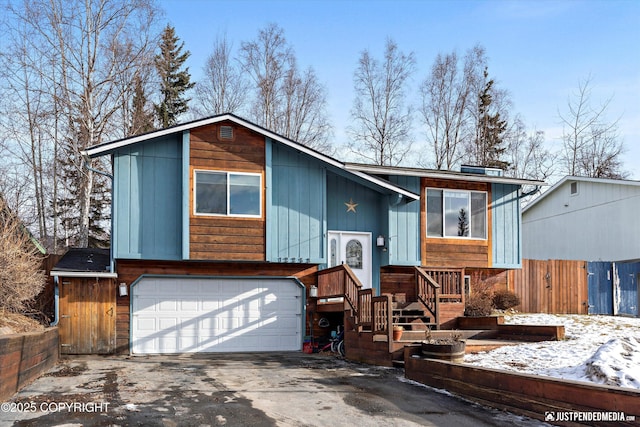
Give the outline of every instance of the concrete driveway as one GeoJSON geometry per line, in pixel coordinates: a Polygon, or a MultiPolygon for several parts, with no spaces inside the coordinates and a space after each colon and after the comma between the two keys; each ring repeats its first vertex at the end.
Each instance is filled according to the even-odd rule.
{"type": "Polygon", "coordinates": [[[405,380],[402,370],[369,366],[349,362],[329,356],[297,353],[223,354],[127,357],[108,357],[86,356],[63,359],[54,369],[2,405],[0,426],[310,426],[501,426],[505,425],[538,426],[540,422],[485,408],[405,380]]]}

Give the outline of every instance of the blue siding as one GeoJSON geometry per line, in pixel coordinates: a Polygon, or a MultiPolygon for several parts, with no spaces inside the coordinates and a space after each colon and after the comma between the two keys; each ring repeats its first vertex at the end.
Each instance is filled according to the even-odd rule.
{"type": "MultiPolygon", "coordinates": [[[[389,234],[388,239],[389,251],[387,263],[393,265],[420,265],[420,201],[412,201],[405,198],[399,200],[398,196],[389,196],[389,234]]],[[[420,195],[420,177],[397,176],[388,178],[391,182],[403,188],[420,195]]]]}
{"type": "Polygon", "coordinates": [[[388,208],[387,197],[356,182],[328,171],[327,174],[327,230],[371,232],[372,236],[372,287],[379,293],[379,286],[380,268],[383,262],[382,251],[375,246],[375,240],[378,235],[388,236],[386,222],[388,218],[387,212],[388,208]],[[355,212],[347,212],[346,202],[351,201],[358,204],[355,212]]]}
{"type": "Polygon", "coordinates": [[[157,259],[182,259],[182,168],[181,135],[158,139],[119,150],[114,154],[114,169],[116,179],[114,183],[114,199],[117,205],[114,211],[113,226],[115,238],[114,243],[114,258],[157,259]]]}
{"type": "Polygon", "coordinates": [[[289,148],[267,140],[267,200],[271,201],[267,206],[267,260],[274,262],[300,262],[325,263],[324,235],[326,190],[325,169],[319,161],[289,148]]]}
{"type": "Polygon", "coordinates": [[[493,183],[492,188],[492,266],[496,268],[521,268],[521,221],[519,191],[520,186],[511,184],[501,184],[493,183]]]}

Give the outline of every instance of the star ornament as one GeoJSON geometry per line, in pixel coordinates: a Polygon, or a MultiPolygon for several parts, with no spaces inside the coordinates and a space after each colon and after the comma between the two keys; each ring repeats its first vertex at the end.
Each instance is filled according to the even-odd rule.
{"type": "Polygon", "coordinates": [[[343,203],[347,206],[347,211],[345,212],[352,212],[356,213],[356,208],[358,205],[358,204],[353,202],[352,198],[350,198],[349,202],[347,202],[343,203]]]}

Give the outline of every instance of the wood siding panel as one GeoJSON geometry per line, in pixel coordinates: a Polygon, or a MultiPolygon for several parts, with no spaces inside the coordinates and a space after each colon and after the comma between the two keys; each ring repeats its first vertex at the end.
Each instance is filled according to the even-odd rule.
{"type": "Polygon", "coordinates": [[[439,238],[426,238],[427,223],[426,206],[426,188],[451,189],[473,191],[483,191],[487,193],[487,204],[491,206],[491,184],[461,181],[454,181],[439,179],[423,178],[421,183],[420,232],[422,237],[421,241],[422,265],[429,267],[454,268],[465,268],[469,267],[480,268],[486,268],[491,267],[491,254],[492,216],[491,209],[487,209],[487,240],[439,238]]]}
{"type": "MultiPolygon", "coordinates": [[[[143,275],[207,276],[234,276],[295,277],[303,283],[308,290],[311,286],[317,286],[317,266],[308,264],[287,264],[244,262],[185,262],[163,261],[117,260],[118,283],[126,283],[129,288],[128,295],[132,294],[129,286],[143,275]]],[[[116,340],[117,344],[116,353],[121,354],[128,354],[130,347],[130,296],[117,298],[117,333],[116,340]]]]}
{"type": "Polygon", "coordinates": [[[492,200],[491,207],[493,227],[492,241],[492,263],[493,267],[511,268],[516,268],[520,267],[521,261],[521,245],[520,238],[521,234],[520,230],[521,224],[519,191],[520,185],[502,184],[492,184],[492,189],[491,196],[492,200]]]}
{"type": "Polygon", "coordinates": [[[181,190],[182,174],[182,164],[179,139],[174,135],[155,139],[137,146],[121,148],[114,156],[114,184],[113,211],[114,255],[121,258],[166,259],[180,259],[182,255],[182,235],[181,231],[182,215],[181,190]]]}
{"type": "Polygon", "coordinates": [[[261,261],[265,260],[265,168],[265,142],[263,137],[245,128],[237,126],[228,121],[220,124],[205,126],[192,130],[190,134],[190,197],[189,258],[196,260],[240,260],[261,261]],[[194,169],[234,172],[262,173],[262,218],[250,218],[194,215],[194,169]],[[219,139],[219,126],[233,126],[233,139],[219,139]]]}
{"type": "MultiPolygon", "coordinates": [[[[421,240],[420,227],[420,209],[421,201],[403,201],[398,204],[391,203],[389,210],[389,231],[388,235],[393,237],[388,239],[388,243],[389,249],[388,253],[390,265],[420,265],[420,244],[421,240]]],[[[399,177],[389,177],[390,181],[417,194],[420,194],[420,179],[416,177],[397,176],[399,177]]]]}
{"type": "Polygon", "coordinates": [[[324,166],[317,160],[283,146],[269,142],[271,146],[271,175],[267,178],[272,180],[266,184],[271,188],[270,215],[267,222],[268,228],[269,261],[276,262],[286,259],[301,259],[308,262],[325,263],[326,258],[323,235],[325,218],[325,206],[326,182],[324,166]]]}

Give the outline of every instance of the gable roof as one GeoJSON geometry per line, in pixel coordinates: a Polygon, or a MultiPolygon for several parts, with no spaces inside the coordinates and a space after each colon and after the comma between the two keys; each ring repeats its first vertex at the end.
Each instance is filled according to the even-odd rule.
{"type": "Polygon", "coordinates": [[[197,120],[159,130],[90,147],[80,153],[84,156],[90,158],[94,158],[113,153],[118,149],[159,137],[189,130],[199,127],[226,121],[230,121],[247,128],[284,145],[306,154],[321,161],[378,186],[402,195],[410,199],[419,200],[420,196],[379,178],[367,174],[361,171],[348,169],[347,164],[280,135],[230,113],[226,113],[197,120]]]}
{"type": "Polygon", "coordinates": [[[640,181],[605,178],[598,178],[574,176],[565,176],[538,197],[533,200],[523,208],[523,213],[539,203],[562,186],[569,181],[573,182],[575,181],[580,182],[604,184],[635,186],[640,187],[640,181]]]}

